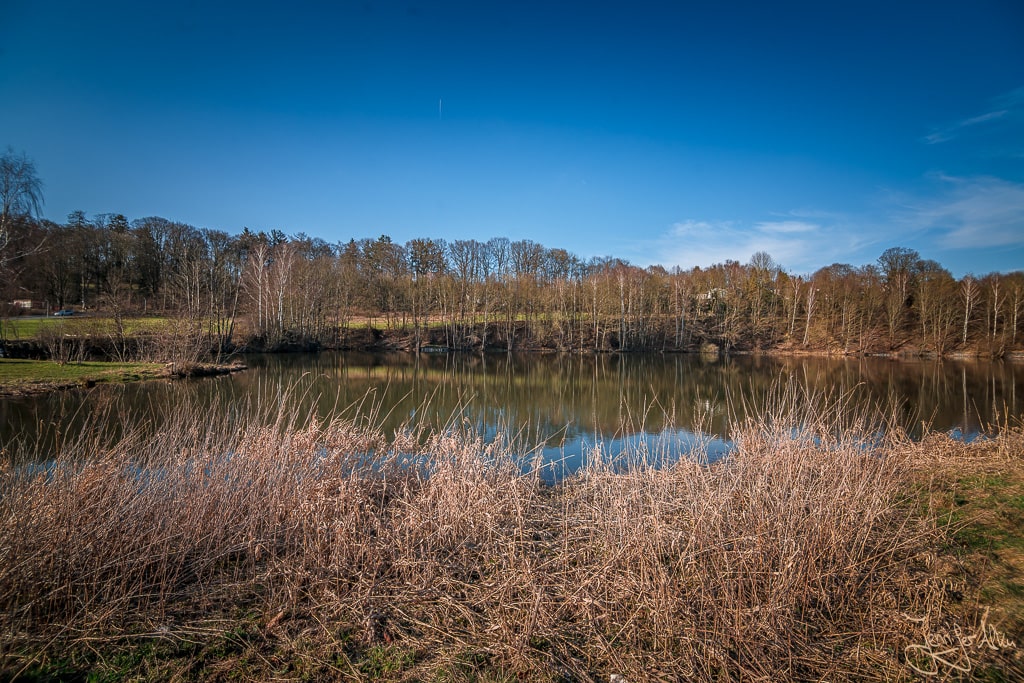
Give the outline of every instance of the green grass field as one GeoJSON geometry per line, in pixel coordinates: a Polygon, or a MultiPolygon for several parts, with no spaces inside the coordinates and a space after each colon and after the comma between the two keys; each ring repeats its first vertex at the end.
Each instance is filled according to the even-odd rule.
{"type": "MultiPolygon", "coordinates": [[[[71,336],[107,335],[116,331],[114,318],[85,316],[73,317],[50,317],[46,318],[12,318],[0,320],[0,338],[12,340],[28,340],[38,338],[41,331],[58,329],[71,336]]],[[[174,323],[172,319],[164,317],[124,318],[125,333],[129,335],[133,334],[159,331],[174,323]]]]}
{"type": "Polygon", "coordinates": [[[13,340],[19,340],[32,339],[38,336],[39,331],[45,327],[49,327],[63,323],[65,319],[61,318],[11,318],[0,321],[0,337],[13,340]]]}

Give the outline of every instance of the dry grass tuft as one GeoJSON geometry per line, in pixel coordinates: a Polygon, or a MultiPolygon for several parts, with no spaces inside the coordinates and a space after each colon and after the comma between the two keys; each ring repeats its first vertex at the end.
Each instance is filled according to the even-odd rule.
{"type": "MultiPolygon", "coordinates": [[[[249,624],[256,654],[242,678],[296,677],[470,680],[479,674],[546,680],[606,680],[613,674],[632,680],[890,680],[982,662],[993,651],[1013,649],[997,628],[961,607],[934,557],[945,532],[908,497],[926,452],[938,444],[954,458],[956,449],[934,436],[916,445],[867,421],[839,421],[834,400],[780,393],[771,410],[732,428],[737,450],[725,460],[708,466],[699,453],[660,469],[645,464],[642,454],[626,455],[629,467],[610,466],[598,451],[583,469],[553,487],[508,444],[453,428],[431,435],[401,433],[388,440],[368,422],[340,421],[299,425],[282,417],[206,425],[189,415],[151,441],[130,434],[109,447],[85,437],[65,442],[59,456],[44,467],[7,467],[0,475],[0,653],[9,675],[45,658],[113,646],[120,638],[202,644],[249,624]],[[282,651],[292,662],[280,670],[282,651]]],[[[1024,438],[1017,432],[992,442],[993,457],[1021,458],[1024,438]]]]}

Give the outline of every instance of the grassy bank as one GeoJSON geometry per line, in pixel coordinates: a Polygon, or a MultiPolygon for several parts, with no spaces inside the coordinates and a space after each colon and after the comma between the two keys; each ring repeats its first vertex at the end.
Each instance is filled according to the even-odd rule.
{"type": "Polygon", "coordinates": [[[21,395],[46,392],[64,388],[87,386],[105,382],[127,382],[168,376],[167,367],[161,363],[135,363],[89,362],[59,364],[52,361],[40,361],[16,359],[0,359],[0,396],[21,395]]]}
{"type": "MultiPolygon", "coordinates": [[[[964,444],[940,435],[930,435],[917,449],[927,454],[919,464],[919,484],[926,497],[926,506],[946,534],[942,557],[962,567],[977,592],[976,598],[981,605],[992,606],[992,615],[1007,635],[1018,644],[1024,644],[1024,436],[1019,429],[995,439],[964,444]],[[928,486],[923,486],[926,475],[928,486]]],[[[1024,675],[1022,667],[1017,675],[1024,675]]]]}
{"type": "Polygon", "coordinates": [[[723,463],[702,465],[700,454],[661,470],[646,466],[640,452],[611,465],[597,448],[585,468],[556,486],[544,485],[537,467],[524,466],[523,445],[455,430],[431,435],[383,434],[369,421],[293,424],[273,416],[209,424],[203,415],[183,415],[179,425],[146,442],[130,435],[118,445],[75,439],[46,471],[6,466],[0,487],[0,677],[47,681],[92,675],[95,680],[608,680],[613,673],[630,680],[910,680],[924,672],[947,680],[964,672],[983,680],[1016,680],[1024,671],[1013,635],[1021,632],[1020,604],[993,593],[1013,572],[985,559],[1019,542],[1020,529],[997,515],[1013,509],[1024,464],[1024,430],[1008,430],[996,440],[963,445],[939,434],[915,444],[893,432],[880,443],[871,424],[838,423],[828,409],[789,406],[736,426],[737,451],[723,463]],[[972,477],[995,498],[964,493],[972,477]]]}
{"type": "Polygon", "coordinates": [[[180,366],[166,363],[88,361],[60,364],[56,362],[18,359],[0,359],[0,397],[22,396],[80,387],[90,387],[100,383],[119,383],[164,378],[221,374],[244,369],[245,365],[238,362],[227,364],[195,363],[180,366]]]}

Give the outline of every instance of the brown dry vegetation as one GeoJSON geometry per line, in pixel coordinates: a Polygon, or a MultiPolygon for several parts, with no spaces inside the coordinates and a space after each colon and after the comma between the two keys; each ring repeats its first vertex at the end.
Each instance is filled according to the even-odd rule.
{"type": "Polygon", "coordinates": [[[975,518],[953,518],[943,497],[972,472],[996,471],[1023,481],[1024,431],[1010,429],[993,441],[966,446],[938,434],[914,444],[893,430],[880,442],[869,422],[837,422],[835,410],[781,396],[772,412],[735,426],[738,450],[725,461],[708,465],[699,454],[662,469],[645,465],[642,452],[610,464],[598,450],[582,470],[557,485],[547,485],[518,444],[452,429],[432,436],[405,432],[386,437],[368,419],[298,425],[284,420],[250,419],[211,425],[190,415],[152,441],[130,436],[112,447],[82,436],[47,467],[6,466],[0,489],[0,676],[55,680],[94,671],[103,679],[606,680],[614,673],[628,680],[909,680],[924,674],[944,681],[963,673],[1009,681],[1024,672],[1013,634],[1020,635],[1020,610],[984,602],[993,564],[974,561],[989,551],[956,540],[975,518]]]}

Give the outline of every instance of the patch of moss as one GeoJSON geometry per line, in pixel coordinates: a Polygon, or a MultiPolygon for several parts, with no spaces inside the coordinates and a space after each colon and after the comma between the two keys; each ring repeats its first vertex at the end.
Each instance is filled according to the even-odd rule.
{"type": "MultiPolygon", "coordinates": [[[[944,496],[938,500],[940,522],[948,524],[956,546],[952,549],[980,578],[980,595],[983,601],[996,608],[1000,616],[1000,628],[1018,642],[1024,635],[1024,553],[1024,468],[1009,465],[1003,472],[965,475],[954,480],[944,496]]],[[[986,678],[979,676],[980,680],[1000,680],[986,678]]]]}
{"type": "Polygon", "coordinates": [[[360,671],[372,679],[376,679],[409,669],[416,662],[415,652],[407,648],[389,645],[377,645],[367,649],[362,660],[357,664],[360,671]]]}

